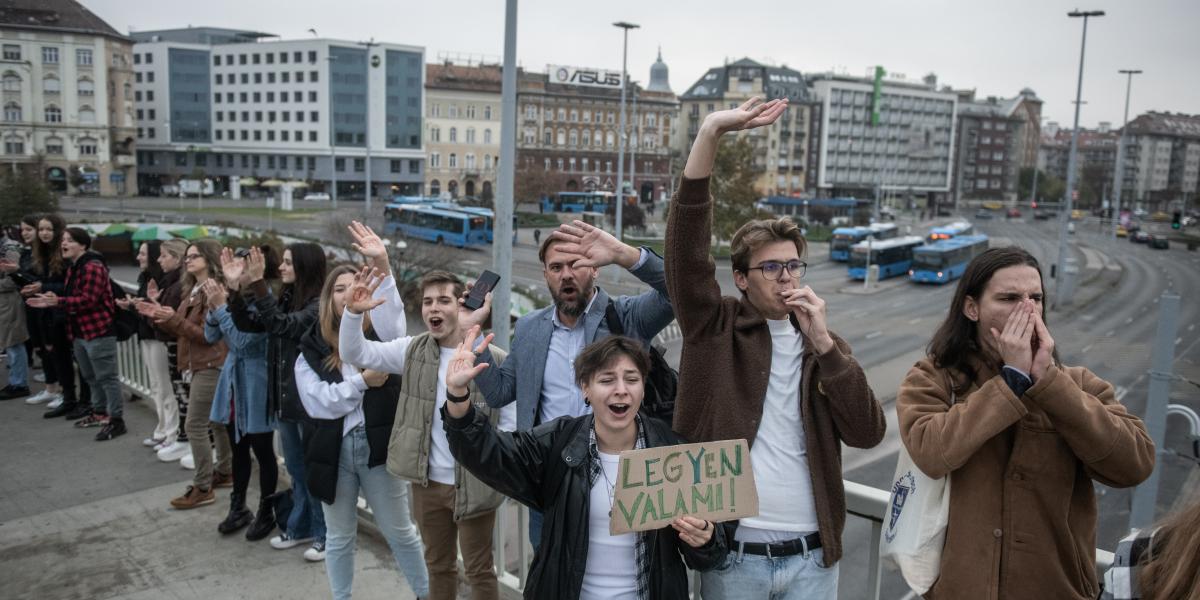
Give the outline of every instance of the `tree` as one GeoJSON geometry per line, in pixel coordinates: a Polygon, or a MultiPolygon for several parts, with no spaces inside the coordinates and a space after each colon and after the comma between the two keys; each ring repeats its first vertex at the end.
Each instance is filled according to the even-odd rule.
{"type": "MultiPolygon", "coordinates": [[[[635,230],[645,230],[645,213],[639,204],[627,204],[624,207],[622,213],[622,227],[624,231],[635,230]]],[[[615,204],[610,204],[606,209],[605,214],[609,223],[615,223],[615,204]]]]}
{"type": "Polygon", "coordinates": [[[1104,199],[1103,195],[1112,179],[1112,171],[1099,164],[1084,165],[1081,175],[1079,185],[1080,189],[1078,207],[1101,207],[1104,199]]]}
{"type": "Polygon", "coordinates": [[[540,202],[542,197],[554,195],[558,190],[557,180],[550,171],[528,163],[515,171],[514,191],[515,203],[540,202]]]}
{"type": "MultiPolygon", "coordinates": [[[[1060,202],[1065,192],[1065,183],[1060,179],[1037,169],[1037,201],[1052,202],[1060,202]]],[[[1029,200],[1032,186],[1035,168],[1024,168],[1019,171],[1018,188],[1018,202],[1025,202],[1029,200]]]]}
{"type": "Polygon", "coordinates": [[[758,175],[754,167],[754,148],[750,141],[743,136],[722,139],[718,148],[710,181],[711,190],[714,200],[713,231],[719,240],[728,240],[746,222],[757,217],[759,213],[756,204],[760,197],[754,185],[758,175]]]}
{"type": "Polygon", "coordinates": [[[3,174],[0,178],[0,225],[16,224],[26,214],[58,212],[58,198],[48,187],[42,178],[44,171],[44,164],[39,158],[27,169],[3,169],[3,174]]]}

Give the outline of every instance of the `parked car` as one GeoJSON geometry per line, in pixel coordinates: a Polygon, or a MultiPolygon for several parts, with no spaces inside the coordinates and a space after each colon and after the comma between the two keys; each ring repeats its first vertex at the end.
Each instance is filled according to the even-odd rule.
{"type": "Polygon", "coordinates": [[[1086,216],[1086,212],[1082,210],[1076,209],[1071,211],[1070,220],[1081,220],[1086,216]]]}
{"type": "Polygon", "coordinates": [[[1044,210],[1035,210],[1034,215],[1034,220],[1049,220],[1054,217],[1054,213],[1044,210]]]}
{"type": "Polygon", "coordinates": [[[302,200],[309,201],[331,201],[331,197],[328,193],[320,192],[315,192],[313,193],[309,193],[304,196],[302,200]]]}
{"type": "Polygon", "coordinates": [[[1128,237],[1129,231],[1125,226],[1118,226],[1116,230],[1116,237],[1128,237]]]}
{"type": "Polygon", "coordinates": [[[1150,240],[1148,242],[1149,247],[1153,249],[1159,249],[1163,250],[1170,249],[1169,240],[1163,236],[1150,236],[1150,240]]]}
{"type": "Polygon", "coordinates": [[[1014,207],[1007,210],[1006,214],[1007,218],[1021,218],[1022,214],[1019,208],[1014,207]]]}
{"type": "Polygon", "coordinates": [[[981,209],[975,213],[974,219],[978,220],[989,220],[993,218],[991,211],[981,209]]]}
{"type": "Polygon", "coordinates": [[[1140,230],[1133,233],[1129,238],[1130,242],[1133,243],[1144,244],[1149,242],[1153,237],[1148,233],[1140,230]]]}

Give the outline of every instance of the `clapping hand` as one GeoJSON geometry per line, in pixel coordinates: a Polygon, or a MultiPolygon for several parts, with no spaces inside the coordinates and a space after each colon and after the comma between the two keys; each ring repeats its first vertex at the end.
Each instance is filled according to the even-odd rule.
{"type": "Polygon", "coordinates": [[[579,220],[575,220],[570,224],[564,224],[550,234],[553,238],[566,242],[555,246],[559,250],[580,257],[573,262],[573,267],[591,267],[598,268],[612,264],[618,264],[627,269],[635,265],[640,256],[639,250],[622,242],[606,231],[579,220]]]}
{"type": "MultiPolygon", "coordinates": [[[[476,340],[480,333],[480,328],[477,324],[469,330],[464,338],[463,342],[458,345],[448,364],[445,379],[447,393],[456,396],[463,396],[469,393],[469,384],[481,373],[489,367],[487,362],[475,364],[478,354],[474,349],[477,345],[476,340]]],[[[445,406],[451,417],[460,418],[466,414],[469,407],[469,402],[447,402],[445,406]]],[[[494,335],[489,333],[478,346],[487,347],[493,339],[494,335]]]]}
{"type": "Polygon", "coordinates": [[[372,296],[381,284],[384,278],[377,269],[365,265],[362,270],[356,274],[346,302],[346,310],[353,314],[363,314],[385,303],[387,301],[381,298],[377,299],[372,296]]]}
{"type": "Polygon", "coordinates": [[[358,221],[354,221],[347,227],[354,240],[351,247],[370,261],[372,265],[384,275],[390,274],[390,264],[388,260],[387,251],[382,239],[368,226],[358,221]]]}
{"type": "Polygon", "coordinates": [[[26,302],[29,306],[36,308],[46,308],[53,307],[58,305],[58,297],[52,292],[48,292],[46,293],[38,294],[28,299],[26,302]]]}
{"type": "Polygon", "coordinates": [[[202,290],[205,295],[207,305],[211,310],[215,310],[226,304],[228,293],[226,287],[213,278],[208,278],[202,285],[202,290]]]}
{"type": "Polygon", "coordinates": [[[153,301],[157,301],[160,297],[161,291],[157,283],[153,278],[148,283],[146,292],[146,296],[149,300],[153,301]]]}
{"type": "Polygon", "coordinates": [[[266,265],[266,260],[260,249],[256,246],[252,246],[245,261],[245,276],[249,282],[256,282],[262,280],[264,276],[266,265]]]}
{"type": "Polygon", "coordinates": [[[220,259],[222,272],[225,279],[225,283],[228,288],[237,291],[240,286],[241,280],[246,270],[246,262],[245,260],[235,256],[231,249],[226,247],[222,249],[220,259]]]}

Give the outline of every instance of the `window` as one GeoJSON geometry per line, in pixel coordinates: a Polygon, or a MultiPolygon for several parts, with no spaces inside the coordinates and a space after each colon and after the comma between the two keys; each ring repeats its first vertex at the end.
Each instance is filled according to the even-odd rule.
{"type": "Polygon", "coordinates": [[[589,158],[585,157],[583,158],[582,159],[582,168],[581,170],[586,173],[589,169],[589,158]]]}
{"type": "Polygon", "coordinates": [[[354,172],[365,172],[365,159],[359,158],[354,158],[354,172]]]}
{"type": "Polygon", "coordinates": [[[305,113],[302,111],[296,111],[295,113],[296,121],[299,122],[304,122],[305,113]]]}
{"type": "Polygon", "coordinates": [[[591,142],[591,131],[586,129],[582,131],[580,139],[583,146],[589,146],[591,142]]]}
{"type": "Polygon", "coordinates": [[[302,71],[296,71],[295,74],[297,83],[303,83],[304,81],[304,72],[302,71]]]}
{"type": "Polygon", "coordinates": [[[436,127],[431,127],[430,132],[430,142],[440,142],[440,128],[436,127]]]}
{"type": "Polygon", "coordinates": [[[316,142],[317,140],[317,132],[314,130],[310,130],[309,133],[309,141],[312,142],[316,142]]]}
{"type": "Polygon", "coordinates": [[[280,74],[281,83],[290,83],[290,72],[285,71],[280,74]]]}
{"type": "Polygon", "coordinates": [[[402,161],[397,159],[393,159],[389,161],[389,169],[391,173],[402,173],[402,161]]]}
{"type": "Polygon", "coordinates": [[[549,171],[551,167],[551,159],[549,158],[545,158],[544,161],[544,170],[549,171]]]}
{"type": "Polygon", "coordinates": [[[274,103],[275,99],[275,93],[270,91],[266,93],[266,102],[269,103],[274,103]]]}
{"type": "Polygon", "coordinates": [[[154,109],[148,109],[147,113],[148,115],[148,119],[151,120],[155,120],[156,118],[156,110],[154,109]]]}
{"type": "Polygon", "coordinates": [[[552,145],[552,134],[553,136],[552,130],[548,129],[544,133],[544,137],[543,141],[544,145],[552,145]]]}
{"type": "Polygon", "coordinates": [[[418,174],[420,171],[420,161],[416,159],[408,159],[408,172],[412,174],[418,174]]]}
{"type": "Polygon", "coordinates": [[[61,81],[56,77],[47,77],[43,79],[43,90],[45,94],[59,94],[61,90],[61,81]]]}
{"type": "Polygon", "coordinates": [[[605,137],[607,147],[614,147],[615,143],[614,133],[611,131],[607,131],[605,137]]]}
{"type": "MultiPolygon", "coordinates": [[[[317,52],[315,51],[309,51],[308,54],[308,62],[311,63],[316,63],[317,59],[317,52]]],[[[299,60],[296,61],[299,62],[299,60]]]]}
{"type": "Polygon", "coordinates": [[[448,118],[458,118],[458,108],[456,104],[451,104],[448,108],[448,118]]]}
{"type": "Polygon", "coordinates": [[[484,129],[484,144],[492,144],[492,133],[491,129],[484,129]]]}
{"type": "Polygon", "coordinates": [[[96,122],[96,115],[92,107],[86,105],[81,107],[78,114],[80,123],[87,124],[92,124],[96,122]]]}
{"type": "Polygon", "coordinates": [[[60,109],[52,105],[46,108],[44,112],[45,121],[49,123],[58,123],[62,122],[62,114],[60,109]]]}
{"type": "Polygon", "coordinates": [[[466,143],[470,144],[474,144],[476,136],[475,135],[475,128],[466,128],[466,143]]]}
{"type": "Polygon", "coordinates": [[[42,60],[44,64],[59,64],[59,49],[56,47],[42,47],[42,60]]]}
{"type": "Polygon", "coordinates": [[[146,81],[152,84],[155,80],[155,73],[154,71],[150,71],[146,73],[146,81]]]}
{"type": "Polygon", "coordinates": [[[569,143],[572,147],[578,145],[578,132],[575,130],[571,130],[569,133],[569,143]]]}
{"type": "Polygon", "coordinates": [[[145,63],[148,64],[152,64],[153,62],[153,54],[151,53],[146,53],[145,56],[145,63]]]}
{"type": "Polygon", "coordinates": [[[3,60],[10,61],[18,61],[22,60],[21,48],[19,45],[11,44],[3,44],[2,53],[3,60]]]}
{"type": "Polygon", "coordinates": [[[252,63],[255,64],[260,64],[261,62],[261,57],[259,53],[256,53],[252,54],[252,63]]]}
{"type": "Polygon", "coordinates": [[[318,82],[318,71],[313,70],[315,71],[310,71],[309,76],[309,80],[314,83],[318,82]]]}
{"type": "Polygon", "coordinates": [[[436,152],[431,153],[429,158],[430,168],[440,168],[440,153],[436,152]]]}
{"type": "Polygon", "coordinates": [[[148,90],[145,97],[147,102],[153,102],[154,100],[154,91],[150,90],[148,90]]]}
{"type": "Polygon", "coordinates": [[[265,56],[266,63],[269,64],[274,64],[274,56],[276,56],[272,53],[267,53],[265,56]]]}
{"type": "Polygon", "coordinates": [[[565,121],[566,119],[566,110],[563,108],[559,108],[557,111],[557,120],[561,121],[565,121]]]}
{"type": "Polygon", "coordinates": [[[247,73],[241,73],[240,76],[240,83],[243,84],[248,84],[249,82],[249,74],[247,73]]]}
{"type": "Polygon", "coordinates": [[[526,109],[525,114],[526,119],[532,120],[537,118],[537,110],[536,106],[531,104],[532,105],[526,105],[526,109]]]}
{"type": "Polygon", "coordinates": [[[454,126],[449,129],[449,139],[448,137],[449,142],[457,142],[457,130],[454,126]]]}
{"type": "Polygon", "coordinates": [[[89,138],[83,138],[78,141],[79,153],[82,156],[93,156],[97,154],[97,145],[96,140],[89,138]]]}
{"type": "Polygon", "coordinates": [[[570,121],[573,122],[578,122],[579,120],[579,115],[578,111],[574,109],[570,111],[570,121]]]}
{"type": "Polygon", "coordinates": [[[475,170],[476,166],[476,157],[473,153],[469,153],[465,155],[465,166],[467,170],[475,170]]]}
{"type": "Polygon", "coordinates": [[[523,143],[527,145],[532,145],[536,138],[536,132],[531,128],[525,128],[523,131],[523,143]]]}
{"type": "Polygon", "coordinates": [[[156,136],[156,132],[155,128],[151,127],[147,129],[147,137],[153,140],[156,136]]]}
{"type": "Polygon", "coordinates": [[[256,84],[261,84],[262,82],[262,73],[258,72],[256,72],[253,76],[255,85],[256,84]]]}
{"type": "Polygon", "coordinates": [[[215,77],[215,84],[220,85],[223,83],[223,78],[222,74],[216,74],[215,77]]]}
{"type": "Polygon", "coordinates": [[[143,82],[143,75],[141,72],[137,72],[136,74],[135,72],[135,80],[138,84],[143,82]]]}
{"type": "Polygon", "coordinates": [[[280,114],[281,117],[283,122],[290,122],[291,112],[289,111],[282,111],[280,114]]]}
{"type": "Polygon", "coordinates": [[[273,130],[269,130],[265,133],[267,133],[267,141],[275,141],[275,133],[277,133],[273,130]]]}
{"type": "Polygon", "coordinates": [[[45,143],[45,150],[48,155],[63,155],[63,141],[59,138],[53,137],[47,139],[45,143]]]}
{"type": "Polygon", "coordinates": [[[457,155],[454,153],[449,153],[448,166],[452,169],[457,168],[457,155]]]}
{"type": "Polygon", "coordinates": [[[93,55],[91,50],[87,49],[76,49],[76,62],[78,66],[91,66],[93,63],[93,55]]]}
{"type": "Polygon", "coordinates": [[[488,105],[484,107],[484,120],[492,120],[492,106],[488,105]]]}
{"type": "Polygon", "coordinates": [[[564,161],[562,158],[558,158],[557,160],[556,158],[556,166],[557,170],[562,171],[564,168],[564,161]]]}
{"type": "Polygon", "coordinates": [[[468,119],[476,119],[476,105],[468,105],[466,109],[466,115],[468,119]]]}
{"type": "MultiPolygon", "coordinates": [[[[276,78],[276,74],[273,72],[268,72],[267,75],[267,83],[271,84],[275,83],[276,78]]],[[[267,55],[270,56],[272,55],[267,55]]]]}
{"type": "Polygon", "coordinates": [[[4,105],[4,120],[8,122],[16,122],[22,120],[22,111],[20,105],[15,102],[10,102],[4,105]]]}
{"type": "Polygon", "coordinates": [[[318,115],[318,111],[310,111],[310,122],[311,122],[315,123],[319,121],[318,115]]]}
{"type": "Polygon", "coordinates": [[[22,81],[19,75],[11,72],[8,72],[3,75],[2,84],[3,91],[20,91],[22,81]]]}
{"type": "Polygon", "coordinates": [[[297,103],[302,102],[302,92],[298,91],[294,91],[293,94],[293,102],[297,103]]]}
{"type": "Polygon", "coordinates": [[[558,129],[556,132],[556,144],[562,146],[560,145],[565,145],[566,141],[566,131],[563,129],[558,129]]]}
{"type": "Polygon", "coordinates": [[[317,98],[317,92],[315,91],[309,91],[308,94],[308,101],[314,103],[318,101],[317,98]]]}
{"type": "Polygon", "coordinates": [[[24,154],[24,144],[23,139],[15,136],[5,137],[5,154],[24,154]]]}
{"type": "Polygon", "coordinates": [[[273,155],[267,155],[267,169],[274,169],[276,165],[276,157],[273,155]]]}

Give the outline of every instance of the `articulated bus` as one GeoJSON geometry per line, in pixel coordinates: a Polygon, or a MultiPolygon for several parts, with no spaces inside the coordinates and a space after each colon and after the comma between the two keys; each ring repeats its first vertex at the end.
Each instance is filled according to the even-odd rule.
{"type": "Polygon", "coordinates": [[[830,240],[830,259],[844,262],[850,259],[850,247],[870,237],[879,240],[895,238],[898,234],[898,227],[892,223],[875,223],[867,226],[845,227],[836,228],[832,233],[830,240]]]}
{"type": "Polygon", "coordinates": [[[972,224],[966,221],[957,221],[946,225],[932,228],[928,236],[929,241],[934,242],[939,240],[950,239],[959,236],[973,234],[973,228],[972,224]]]}
{"type": "Polygon", "coordinates": [[[579,213],[586,212],[597,212],[604,213],[613,200],[614,193],[602,191],[588,192],[559,192],[554,198],[544,198],[541,203],[541,209],[542,213],[559,212],[579,213]]]}
{"type": "Polygon", "coordinates": [[[400,233],[406,237],[425,240],[439,244],[450,244],[461,248],[488,246],[485,216],[441,209],[418,205],[402,205],[394,207],[390,205],[385,212],[385,233],[390,234],[400,233]]]}
{"type": "Polygon", "coordinates": [[[925,240],[918,236],[905,236],[879,241],[869,240],[858,243],[851,247],[851,254],[848,265],[848,275],[853,279],[864,280],[866,277],[869,251],[869,264],[879,266],[879,280],[906,274],[911,267],[914,248],[924,245],[925,240]]]}
{"type": "Polygon", "coordinates": [[[911,268],[908,273],[913,282],[942,284],[956,279],[962,276],[969,262],[975,257],[987,250],[989,242],[988,236],[981,234],[960,236],[950,239],[940,240],[932,244],[914,249],[911,268]]]}

